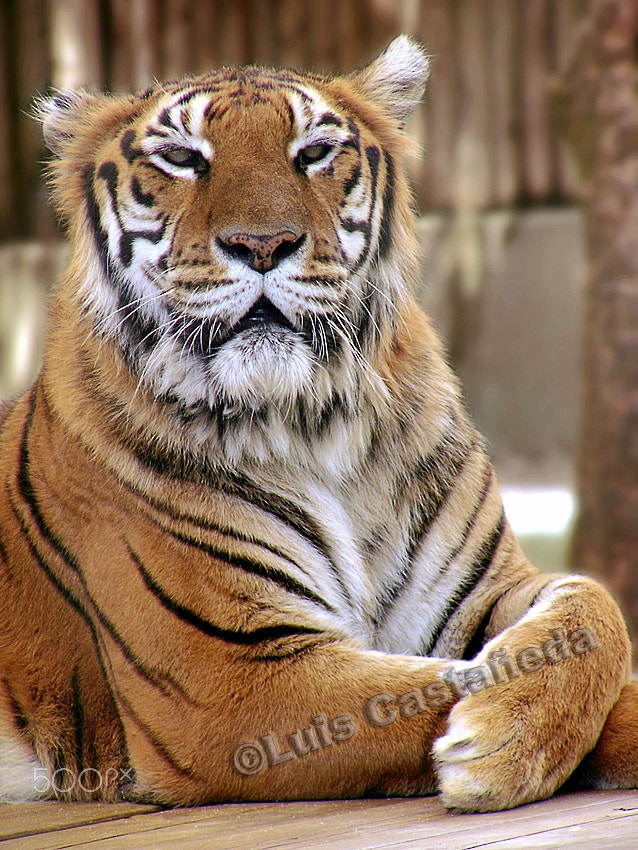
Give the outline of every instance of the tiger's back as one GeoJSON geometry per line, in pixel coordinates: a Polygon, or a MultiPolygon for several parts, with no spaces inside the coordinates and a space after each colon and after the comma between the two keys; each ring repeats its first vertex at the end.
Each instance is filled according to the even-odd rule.
{"type": "Polygon", "coordinates": [[[3,795],[21,798],[54,792],[72,799],[135,799],[187,804],[232,800],[433,792],[437,785],[435,762],[427,756],[435,739],[439,781],[449,806],[497,809],[552,793],[594,746],[628,676],[628,646],[621,618],[611,599],[592,581],[541,576],[525,561],[504,517],[495,477],[432,331],[411,295],[417,255],[404,159],[410,147],[399,129],[422,94],[428,61],[411,41],[399,38],[371,67],[347,79],[254,69],[228,70],[150,89],[137,98],[63,94],[42,105],[45,136],[56,157],[52,169],[56,202],[69,223],[72,261],[53,302],[51,330],[41,375],[2,424],[0,514],[3,602],[0,662],[5,689],[1,734],[14,775],[3,795]],[[546,665],[535,682],[520,676],[501,685],[524,701],[543,682],[558,700],[530,708],[527,733],[494,764],[499,736],[510,734],[509,697],[491,709],[486,688],[468,698],[443,683],[453,658],[462,676],[496,652],[519,652],[565,628],[595,634],[597,652],[546,665]],[[478,730],[478,750],[495,737],[494,747],[460,769],[457,736],[467,725],[478,730]],[[527,783],[502,786],[503,763],[529,763],[527,783]],[[538,739],[546,727],[568,729],[568,741],[538,739]],[[595,681],[599,695],[585,722],[579,714],[595,681]],[[541,769],[532,764],[535,745],[547,753],[541,769]]]}

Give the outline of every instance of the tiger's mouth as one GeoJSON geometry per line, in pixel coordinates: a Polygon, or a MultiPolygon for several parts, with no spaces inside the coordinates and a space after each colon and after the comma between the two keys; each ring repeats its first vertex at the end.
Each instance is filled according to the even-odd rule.
{"type": "Polygon", "coordinates": [[[293,332],[296,330],[291,323],[286,317],[267,297],[262,295],[253,305],[247,313],[230,329],[229,337],[235,336],[245,331],[264,331],[279,328],[293,332]]]}

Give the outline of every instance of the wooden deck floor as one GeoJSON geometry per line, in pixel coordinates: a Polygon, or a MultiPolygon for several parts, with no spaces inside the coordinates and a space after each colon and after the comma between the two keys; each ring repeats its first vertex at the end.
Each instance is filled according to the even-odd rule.
{"type": "Polygon", "coordinates": [[[39,803],[2,806],[0,810],[0,840],[6,848],[29,850],[93,847],[159,850],[181,848],[209,848],[213,850],[329,850],[395,850],[399,848],[438,848],[464,850],[471,848],[577,848],[581,850],[600,850],[604,848],[638,849],[638,791],[592,792],[566,795],[503,813],[476,815],[453,815],[445,812],[438,798],[225,805],[193,809],[160,810],[154,807],[128,805],[39,803]]]}

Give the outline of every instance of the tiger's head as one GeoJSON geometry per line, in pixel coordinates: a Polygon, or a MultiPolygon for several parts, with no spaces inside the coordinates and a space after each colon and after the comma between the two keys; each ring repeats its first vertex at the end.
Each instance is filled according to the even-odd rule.
{"type": "Polygon", "coordinates": [[[139,96],[102,96],[85,93],[61,93],[41,104],[46,142],[55,156],[51,168],[56,202],[69,227],[73,256],[73,287],[95,334],[115,345],[131,372],[159,399],[191,417],[210,410],[255,411],[267,404],[289,410],[303,397],[317,417],[334,394],[349,392],[392,338],[401,302],[410,288],[415,256],[411,203],[403,162],[409,144],[401,128],[422,96],[428,69],[428,58],[409,38],[400,36],[371,66],[348,77],[334,78],[255,68],[230,69],[152,87],[139,96]]]}

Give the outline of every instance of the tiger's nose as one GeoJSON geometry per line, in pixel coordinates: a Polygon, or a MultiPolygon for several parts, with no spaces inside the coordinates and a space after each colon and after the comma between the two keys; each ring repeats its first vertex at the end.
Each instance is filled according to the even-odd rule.
{"type": "Polygon", "coordinates": [[[306,237],[289,230],[264,235],[241,233],[233,233],[218,237],[217,242],[224,252],[234,259],[238,259],[251,268],[263,274],[274,269],[286,258],[290,256],[300,249],[306,237]]]}

